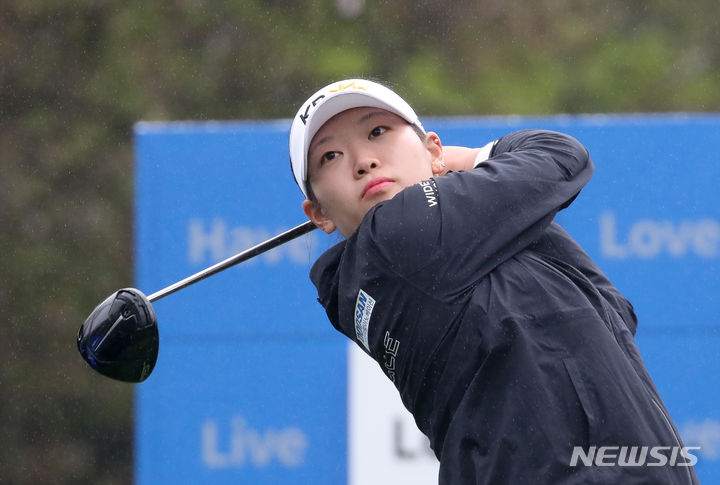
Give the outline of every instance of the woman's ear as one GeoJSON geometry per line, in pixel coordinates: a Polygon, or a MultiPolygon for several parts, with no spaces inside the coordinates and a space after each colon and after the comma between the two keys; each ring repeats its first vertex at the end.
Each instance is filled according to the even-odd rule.
{"type": "Polygon", "coordinates": [[[428,132],[425,142],[426,147],[431,156],[431,167],[433,175],[444,175],[447,171],[443,158],[443,149],[441,141],[438,135],[434,132],[428,132]]]}
{"type": "Polygon", "coordinates": [[[328,234],[330,234],[335,231],[336,227],[334,223],[327,217],[321,207],[315,202],[306,199],[302,204],[303,211],[310,220],[319,228],[328,234]]]}

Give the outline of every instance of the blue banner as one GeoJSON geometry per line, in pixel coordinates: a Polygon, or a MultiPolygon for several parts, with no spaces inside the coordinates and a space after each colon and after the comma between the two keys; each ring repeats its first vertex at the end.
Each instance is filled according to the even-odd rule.
{"type": "MultiPolygon", "coordinates": [[[[348,359],[345,340],[330,327],[307,275],[314,259],[340,239],[316,231],[156,302],[161,344],[158,363],[152,376],[136,389],[136,476],[138,484],[215,483],[330,484],[347,483],[351,438],[348,434],[348,359]]],[[[572,134],[588,147],[596,169],[594,178],[571,206],[557,217],[634,306],[639,320],[637,340],[649,370],[688,446],[699,446],[697,472],[704,483],[720,482],[720,362],[717,357],[720,341],[720,115],[597,115],[592,116],[449,118],[423,120],[427,129],[437,131],[445,145],[479,146],[520,128],[544,128],[572,134]]],[[[272,122],[140,123],[135,128],[136,164],[136,286],[149,294],[302,222],[301,195],[290,174],[287,147],[289,120],[272,122]]]]}

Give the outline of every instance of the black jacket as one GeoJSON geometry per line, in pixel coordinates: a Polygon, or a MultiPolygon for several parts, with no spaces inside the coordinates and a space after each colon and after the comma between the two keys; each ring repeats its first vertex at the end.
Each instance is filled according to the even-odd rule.
{"type": "MultiPolygon", "coordinates": [[[[615,466],[620,448],[608,448],[600,461],[588,466],[578,456],[571,467],[574,447],[580,447],[589,459],[593,447],[672,447],[660,450],[670,459],[673,447],[683,446],[633,341],[637,323],[632,307],[567,233],[552,220],[557,212],[569,205],[592,176],[593,167],[586,149],[570,136],[552,132],[527,130],[506,135],[497,142],[489,159],[473,170],[453,173],[409,187],[392,199],[374,206],[351,236],[322,254],[310,274],[332,324],[368,352],[393,382],[440,461],[440,484],[604,483],[611,484],[666,484],[697,483],[694,471],[683,454],[675,454],[674,466],[615,466]]],[[[659,462],[648,454],[640,463],[659,462]]],[[[636,448],[636,461],[642,456],[643,448],[636,448]]]]}

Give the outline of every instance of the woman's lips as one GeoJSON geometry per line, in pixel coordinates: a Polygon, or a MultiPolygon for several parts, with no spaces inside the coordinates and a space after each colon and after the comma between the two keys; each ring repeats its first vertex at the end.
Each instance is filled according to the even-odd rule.
{"type": "Polygon", "coordinates": [[[392,179],[384,177],[380,177],[370,181],[366,186],[362,194],[361,198],[365,199],[377,193],[393,183],[392,179]]]}

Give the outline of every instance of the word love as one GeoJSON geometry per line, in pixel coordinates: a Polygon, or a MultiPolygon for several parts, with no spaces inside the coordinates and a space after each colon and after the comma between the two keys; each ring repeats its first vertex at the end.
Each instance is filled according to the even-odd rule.
{"type": "Polygon", "coordinates": [[[662,256],[677,258],[693,255],[705,259],[714,259],[720,257],[720,222],[710,218],[694,220],[683,220],[677,221],[641,219],[632,223],[625,234],[619,234],[615,214],[611,212],[604,212],[600,218],[600,248],[604,257],[611,259],[625,259],[634,258],[649,259],[662,256]]]}

